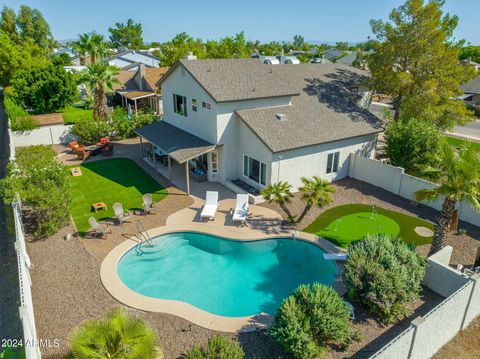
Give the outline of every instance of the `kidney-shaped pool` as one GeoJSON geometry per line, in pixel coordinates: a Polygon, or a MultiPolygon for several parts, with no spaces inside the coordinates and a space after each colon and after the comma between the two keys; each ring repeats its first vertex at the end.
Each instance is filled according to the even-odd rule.
{"type": "Polygon", "coordinates": [[[281,302],[300,284],[318,282],[332,286],[337,274],[336,264],[323,258],[324,251],[316,245],[300,240],[289,238],[266,239],[257,241],[236,241],[206,234],[191,232],[178,232],[162,235],[152,239],[152,246],[143,243],[141,250],[134,248],[127,252],[120,260],[117,267],[119,276],[127,287],[143,295],[156,298],[182,301],[208,312],[227,317],[239,317],[256,315],[263,312],[274,315],[281,302]]]}

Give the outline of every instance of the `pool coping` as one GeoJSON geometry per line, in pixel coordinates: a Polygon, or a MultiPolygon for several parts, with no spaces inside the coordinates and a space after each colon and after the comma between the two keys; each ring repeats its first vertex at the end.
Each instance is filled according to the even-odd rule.
{"type": "MultiPolygon", "coordinates": [[[[237,317],[226,317],[210,313],[185,302],[174,300],[161,299],[145,296],[128,288],[122,281],[118,275],[117,266],[120,260],[126,253],[137,245],[139,241],[132,239],[127,239],[110,251],[101,264],[100,273],[101,282],[110,295],[123,304],[130,307],[146,311],[165,313],[175,315],[187,320],[192,323],[208,329],[225,332],[247,332],[259,329],[265,329],[273,322],[273,316],[263,313],[251,316],[237,317]]],[[[282,231],[278,233],[260,233],[244,232],[240,230],[231,230],[205,226],[201,224],[185,224],[183,225],[170,225],[156,228],[146,231],[151,238],[174,232],[192,232],[203,233],[238,241],[256,241],[264,239],[291,237],[294,231],[282,231]],[[250,237],[245,240],[245,236],[250,237]]],[[[345,251],[322,238],[309,233],[297,231],[297,239],[312,243],[328,253],[337,253],[345,251]]],[[[336,262],[337,268],[337,274],[340,269],[336,262]]]]}

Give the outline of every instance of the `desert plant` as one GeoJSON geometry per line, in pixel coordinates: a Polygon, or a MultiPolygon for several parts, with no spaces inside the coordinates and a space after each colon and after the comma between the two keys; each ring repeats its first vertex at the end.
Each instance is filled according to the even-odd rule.
{"type": "Polygon", "coordinates": [[[365,239],[354,243],[349,247],[348,256],[343,277],[350,297],[359,301],[363,304],[383,322],[392,323],[397,321],[412,313],[411,303],[420,297],[421,285],[425,272],[427,263],[426,259],[415,252],[413,248],[409,246],[399,238],[391,238],[387,236],[370,236],[365,239]]]}
{"type": "Polygon", "coordinates": [[[116,308],[103,320],[87,320],[79,327],[75,329],[71,337],[71,346],[74,359],[95,358],[100,358],[145,359],[154,358],[158,353],[158,348],[156,348],[156,336],[154,331],[142,320],[132,315],[129,315],[123,308],[116,308]]]}
{"type": "Polygon", "coordinates": [[[286,298],[278,310],[273,323],[267,333],[281,345],[283,349],[300,359],[308,359],[325,356],[330,345],[343,346],[348,346],[354,336],[349,321],[350,310],[340,297],[332,288],[318,283],[311,285],[300,285],[293,294],[286,298]]]}
{"type": "Polygon", "coordinates": [[[445,246],[446,234],[449,230],[458,228],[458,213],[456,210],[457,203],[463,201],[469,204],[475,209],[480,210],[480,159],[474,143],[466,143],[460,150],[458,154],[453,150],[446,140],[443,140],[440,155],[441,162],[435,167],[428,167],[424,168],[423,172],[426,176],[430,177],[440,184],[438,187],[420,190],[415,193],[415,199],[418,201],[435,201],[443,196],[443,203],[440,215],[437,219],[430,254],[434,254],[445,246]]]}
{"type": "Polygon", "coordinates": [[[298,219],[298,222],[301,222],[310,209],[315,205],[321,208],[327,205],[333,201],[331,195],[335,193],[335,189],[330,182],[323,179],[314,175],[312,179],[308,179],[304,177],[300,178],[304,186],[298,188],[301,193],[302,191],[302,198],[305,203],[305,207],[298,219]]]}
{"type": "Polygon", "coordinates": [[[261,194],[268,203],[274,203],[280,206],[287,216],[290,222],[294,222],[295,220],[288,207],[287,204],[291,202],[293,195],[291,191],[292,187],[288,182],[284,182],[280,181],[269,185],[262,190],[261,194]]]}
{"type": "Polygon", "coordinates": [[[186,356],[186,359],[244,359],[244,353],[240,345],[236,342],[228,339],[222,336],[217,335],[209,339],[207,345],[203,347],[199,346],[195,346],[190,350],[186,356]]]}

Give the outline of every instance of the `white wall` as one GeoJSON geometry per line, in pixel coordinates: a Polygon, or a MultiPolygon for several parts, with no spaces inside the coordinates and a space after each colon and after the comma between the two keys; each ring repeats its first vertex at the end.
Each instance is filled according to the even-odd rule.
{"type": "MultiPolygon", "coordinates": [[[[408,199],[414,201],[414,193],[419,190],[435,188],[437,185],[428,181],[412,176],[405,174],[403,168],[392,166],[373,159],[370,159],[352,154],[352,159],[350,163],[348,176],[371,184],[391,192],[408,199]]],[[[476,211],[468,204],[464,203],[459,203],[459,216],[461,220],[465,221],[480,227],[480,213],[476,211]]],[[[441,196],[437,201],[431,202],[424,202],[422,203],[437,210],[441,210],[443,199],[441,196]]]]}
{"type": "Polygon", "coordinates": [[[376,141],[376,135],[374,134],[312,146],[276,153],[272,157],[272,165],[271,182],[287,181],[293,186],[295,190],[301,185],[300,177],[308,177],[317,176],[332,181],[341,179],[347,176],[349,172],[350,153],[355,153],[361,156],[371,157],[374,152],[376,141]],[[326,175],[327,161],[328,153],[340,152],[339,165],[339,172],[326,175]],[[278,156],[283,156],[281,160],[278,156]]]}
{"type": "Polygon", "coordinates": [[[371,357],[377,359],[427,359],[434,355],[442,346],[446,344],[462,329],[466,328],[480,313],[480,273],[469,277],[449,267],[452,248],[447,246],[439,252],[428,258],[428,265],[423,284],[446,298],[424,316],[417,317],[406,331],[395,338],[371,357]]]}
{"type": "Polygon", "coordinates": [[[77,138],[70,132],[73,125],[55,125],[53,126],[45,126],[29,131],[11,131],[11,141],[14,147],[20,147],[36,145],[47,145],[67,143],[77,138]]]}

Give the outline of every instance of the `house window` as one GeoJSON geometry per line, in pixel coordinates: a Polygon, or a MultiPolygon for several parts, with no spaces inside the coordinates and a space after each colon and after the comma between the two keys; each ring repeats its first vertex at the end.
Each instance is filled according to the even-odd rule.
{"type": "Polygon", "coordinates": [[[192,111],[197,112],[197,101],[196,99],[192,99],[192,111]]]}
{"type": "Polygon", "coordinates": [[[186,97],[175,94],[173,94],[174,106],[174,111],[175,113],[186,117],[187,115],[186,101],[186,97]]]}
{"type": "Polygon", "coordinates": [[[217,173],[218,171],[218,154],[215,150],[214,152],[211,152],[211,172],[213,173],[217,173]]]}
{"type": "Polygon", "coordinates": [[[208,102],[203,101],[202,103],[202,107],[206,109],[211,110],[211,104],[208,102]]]}
{"type": "Polygon", "coordinates": [[[253,181],[258,183],[262,185],[266,185],[266,166],[265,164],[246,155],[244,155],[244,167],[243,172],[246,177],[253,181]]]}
{"type": "Polygon", "coordinates": [[[327,174],[334,173],[338,172],[339,162],[340,152],[334,152],[336,153],[332,153],[328,154],[327,161],[327,167],[326,172],[327,174]]]}

